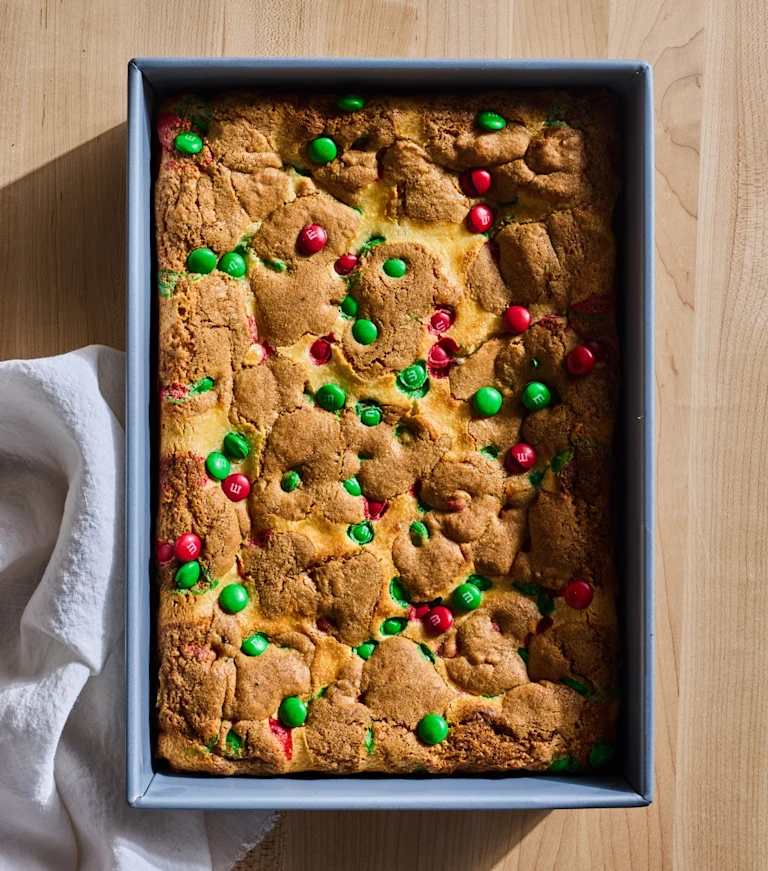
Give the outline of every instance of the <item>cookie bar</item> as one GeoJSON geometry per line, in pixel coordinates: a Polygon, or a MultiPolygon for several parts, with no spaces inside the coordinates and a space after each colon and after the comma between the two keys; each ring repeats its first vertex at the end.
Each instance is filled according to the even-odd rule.
{"type": "Polygon", "coordinates": [[[295,772],[579,771],[611,764],[618,699],[617,583],[612,548],[612,447],[618,390],[612,215],[618,191],[618,139],[615,102],[607,91],[503,91],[461,96],[410,96],[232,93],[210,100],[188,95],[166,102],[156,119],[161,155],[155,190],[158,289],[159,483],[156,518],[159,658],[157,754],[179,771],[259,775],[295,772]]]}

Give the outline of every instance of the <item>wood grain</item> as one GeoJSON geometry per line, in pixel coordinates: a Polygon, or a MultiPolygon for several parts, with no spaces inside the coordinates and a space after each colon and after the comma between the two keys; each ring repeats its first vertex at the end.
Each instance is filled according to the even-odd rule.
{"type": "Polygon", "coordinates": [[[654,64],[656,101],[657,269],[656,369],[658,490],[657,553],[657,801],[647,810],[532,813],[287,813],[261,845],[237,866],[238,871],[320,871],[617,869],[758,869],[768,867],[768,828],[761,819],[768,793],[768,744],[758,736],[768,709],[768,631],[761,587],[768,573],[768,516],[762,495],[768,374],[763,351],[768,323],[767,174],[768,67],[765,62],[765,13],[759,0],[414,0],[230,0],[226,2],[125,0],[12,0],[2,5],[0,40],[6,73],[0,82],[3,122],[0,132],[0,359],[55,354],[92,342],[123,346],[124,264],[125,63],[136,55],[318,55],[644,58],[654,64]]]}

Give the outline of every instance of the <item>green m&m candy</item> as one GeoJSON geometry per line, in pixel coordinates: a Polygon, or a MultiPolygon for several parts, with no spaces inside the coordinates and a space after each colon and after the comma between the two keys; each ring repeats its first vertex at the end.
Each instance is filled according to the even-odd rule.
{"type": "Polygon", "coordinates": [[[352,334],[354,338],[359,344],[367,346],[373,343],[378,338],[378,329],[372,321],[365,319],[357,319],[352,328],[352,334]]]}
{"type": "Polygon", "coordinates": [[[247,441],[239,434],[233,432],[226,435],[224,439],[224,449],[229,456],[241,460],[246,458],[249,453],[249,447],[247,441]]]}
{"type": "Polygon", "coordinates": [[[295,470],[291,470],[282,477],[281,484],[281,489],[285,492],[293,492],[300,486],[301,480],[299,474],[295,470]]]}
{"type": "Polygon", "coordinates": [[[202,139],[196,134],[189,132],[183,132],[176,136],[174,142],[176,149],[182,153],[192,155],[197,154],[202,150],[203,144],[202,139]]]}
{"type": "Polygon", "coordinates": [[[308,711],[306,703],[297,697],[290,697],[283,699],[278,710],[278,715],[279,719],[283,725],[289,728],[297,727],[303,724],[306,720],[308,711]]]}
{"type": "Polygon", "coordinates": [[[580,681],[566,676],[560,679],[562,683],[574,691],[582,695],[587,695],[587,687],[580,681]]]}
{"type": "Polygon", "coordinates": [[[194,116],[192,120],[193,125],[199,129],[204,135],[208,135],[210,125],[208,119],[202,116],[194,116]]]}
{"type": "Polygon", "coordinates": [[[402,607],[407,607],[410,602],[410,597],[402,585],[399,579],[395,577],[391,579],[389,591],[390,591],[390,596],[396,604],[402,607]]]}
{"type": "Polygon", "coordinates": [[[394,278],[399,278],[405,275],[407,268],[405,261],[399,258],[393,258],[385,261],[382,266],[384,273],[388,276],[394,278]]]}
{"type": "Polygon", "coordinates": [[[490,579],[484,576],[477,574],[470,574],[467,579],[466,582],[473,585],[482,591],[488,590],[492,587],[492,583],[490,579]]]}
{"type": "Polygon", "coordinates": [[[567,771],[571,763],[570,757],[564,757],[552,761],[546,770],[553,773],[567,771]]]}
{"type": "Polygon", "coordinates": [[[473,584],[469,583],[462,583],[454,590],[452,598],[454,606],[463,611],[472,611],[479,607],[482,601],[482,594],[478,588],[473,584]]]}
{"type": "Polygon", "coordinates": [[[230,755],[239,755],[242,749],[242,738],[231,730],[227,735],[225,743],[227,752],[230,755]]]}
{"type": "Polygon", "coordinates": [[[409,532],[412,542],[415,546],[421,546],[429,537],[429,533],[428,529],[424,523],[420,521],[415,521],[409,525],[409,532]]]}
{"type": "Polygon", "coordinates": [[[241,649],[242,653],[248,656],[259,656],[266,651],[268,644],[268,638],[262,633],[256,633],[242,642],[241,649]]]}
{"type": "Polygon", "coordinates": [[[341,111],[349,113],[361,110],[365,106],[365,101],[362,97],[355,95],[345,95],[338,98],[336,102],[336,107],[341,111]]]}
{"type": "Polygon", "coordinates": [[[174,578],[177,585],[182,589],[188,589],[195,585],[199,579],[201,574],[201,567],[199,561],[195,560],[183,564],[177,571],[174,578]]]}
{"type": "Polygon", "coordinates": [[[209,274],[216,268],[217,258],[216,254],[210,249],[206,248],[198,248],[189,253],[187,260],[187,266],[190,272],[201,274],[209,274]]]}
{"type": "Polygon", "coordinates": [[[211,378],[207,376],[191,386],[189,391],[191,395],[197,395],[208,392],[213,388],[215,381],[211,378]]]}
{"type": "Polygon", "coordinates": [[[526,408],[532,411],[539,410],[547,407],[551,400],[551,395],[549,389],[543,383],[534,381],[529,383],[525,388],[522,394],[522,401],[526,408]]]}
{"type": "Polygon", "coordinates": [[[360,412],[360,419],[363,424],[368,427],[372,427],[381,423],[382,417],[381,409],[375,406],[370,406],[362,409],[360,412]]]}
{"type": "Polygon", "coordinates": [[[248,603],[248,595],[245,587],[240,584],[233,583],[224,587],[221,592],[219,598],[219,603],[223,610],[231,614],[237,613],[243,610],[248,603]]]}
{"type": "Polygon", "coordinates": [[[325,164],[335,159],[338,153],[337,146],[331,138],[327,137],[320,137],[310,142],[308,149],[309,156],[312,161],[319,164],[325,164]]]}
{"type": "Polygon", "coordinates": [[[477,124],[483,129],[489,131],[498,131],[506,127],[506,120],[496,112],[486,110],[478,112],[476,119],[477,124]]]}
{"type": "Polygon", "coordinates": [[[377,644],[377,642],[371,640],[359,645],[356,649],[357,655],[363,659],[368,660],[374,651],[377,644]]]}
{"type": "Polygon", "coordinates": [[[343,300],[340,307],[341,309],[342,315],[348,318],[353,318],[357,315],[358,309],[358,303],[351,295],[347,295],[343,300]]]}
{"type": "Polygon", "coordinates": [[[591,750],[589,756],[589,763],[591,767],[597,769],[607,767],[612,761],[616,752],[613,745],[602,741],[598,741],[591,750]]]}
{"type": "Polygon", "coordinates": [[[354,497],[358,497],[362,495],[361,487],[359,482],[354,476],[342,482],[342,485],[348,494],[354,497]]]}
{"type": "Polygon", "coordinates": [[[397,376],[397,380],[402,388],[406,390],[416,390],[423,386],[427,378],[427,370],[423,363],[418,362],[409,366],[405,369],[397,376]]]}
{"type": "Polygon", "coordinates": [[[500,392],[494,388],[490,387],[483,387],[474,394],[473,399],[473,404],[476,411],[483,417],[489,417],[495,415],[500,411],[502,404],[502,396],[500,392]]]}
{"type": "Polygon", "coordinates": [[[231,468],[229,460],[220,452],[216,451],[210,453],[206,459],[206,468],[210,476],[217,480],[223,480],[229,476],[231,468]]]}
{"type": "Polygon", "coordinates": [[[398,634],[406,628],[408,622],[406,618],[396,617],[392,617],[384,621],[381,626],[381,634],[388,636],[393,636],[398,634]]]}
{"type": "Polygon", "coordinates": [[[244,276],[246,271],[246,264],[244,258],[239,254],[235,252],[229,252],[222,257],[218,264],[219,269],[234,278],[240,278],[244,276]]]}
{"type": "Polygon", "coordinates": [[[448,724],[444,718],[435,714],[428,714],[421,719],[418,725],[418,734],[422,741],[429,745],[435,745],[445,740],[448,734],[448,724]]]}
{"type": "Polygon", "coordinates": [[[342,408],[346,401],[346,394],[342,388],[334,384],[325,384],[316,392],[316,401],[322,408],[328,411],[336,411],[342,408]]]}
{"type": "Polygon", "coordinates": [[[368,521],[364,521],[349,526],[347,532],[352,541],[361,546],[370,543],[374,537],[373,529],[371,525],[368,521]]]}

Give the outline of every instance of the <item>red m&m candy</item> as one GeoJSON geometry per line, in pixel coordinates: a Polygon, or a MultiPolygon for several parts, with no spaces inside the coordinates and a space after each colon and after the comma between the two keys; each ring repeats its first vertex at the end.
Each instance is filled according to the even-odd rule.
{"type": "Polygon", "coordinates": [[[508,470],[513,474],[521,474],[525,471],[530,469],[535,465],[537,457],[534,448],[525,443],[518,443],[508,450],[505,460],[505,463],[508,470]]]}
{"type": "Polygon", "coordinates": [[[429,613],[430,607],[428,603],[424,603],[413,606],[413,611],[415,619],[423,619],[429,613]]]}
{"type": "Polygon", "coordinates": [[[608,350],[607,346],[602,341],[584,341],[583,346],[589,350],[592,354],[596,363],[604,362],[607,356],[608,350]]]}
{"type": "Polygon", "coordinates": [[[300,252],[305,255],[311,255],[317,253],[323,249],[327,242],[327,235],[325,230],[320,226],[316,224],[312,224],[303,228],[298,235],[297,246],[300,252]]]}
{"type": "Polygon", "coordinates": [[[188,562],[194,560],[199,556],[201,549],[201,542],[199,537],[193,533],[185,533],[178,537],[174,546],[174,551],[177,558],[182,562],[188,562]]]}
{"type": "Polygon", "coordinates": [[[440,309],[433,314],[430,320],[429,331],[435,334],[439,334],[448,330],[451,326],[453,322],[452,313],[446,309],[440,309]]]}
{"type": "Polygon", "coordinates": [[[385,501],[377,502],[364,497],[364,508],[367,518],[371,520],[378,520],[385,514],[389,504],[385,501]]]}
{"type": "Polygon", "coordinates": [[[437,368],[441,368],[447,366],[451,361],[452,357],[448,350],[442,345],[437,343],[428,351],[427,361],[430,366],[437,368]]]}
{"type": "Polygon", "coordinates": [[[244,474],[236,473],[228,476],[224,481],[222,485],[222,489],[229,499],[236,502],[241,501],[249,495],[251,485],[248,479],[244,474]]]}
{"type": "Polygon", "coordinates": [[[309,355],[313,363],[320,365],[327,363],[331,356],[331,344],[324,336],[314,341],[309,350],[309,355]]]}
{"type": "Polygon", "coordinates": [[[357,265],[358,261],[358,257],[353,254],[344,254],[335,261],[334,266],[335,272],[340,275],[345,275],[350,273],[357,265]]]}
{"type": "Polygon", "coordinates": [[[521,334],[529,328],[531,323],[531,316],[528,309],[519,305],[514,305],[508,307],[504,312],[502,318],[505,328],[508,332],[514,335],[521,334]]]}
{"type": "Polygon", "coordinates": [[[434,344],[428,353],[427,361],[430,366],[439,368],[447,365],[453,360],[460,349],[459,345],[455,340],[450,337],[443,337],[434,344]]]}
{"type": "Polygon", "coordinates": [[[437,605],[428,612],[424,621],[428,629],[435,634],[440,634],[449,630],[453,624],[453,614],[449,609],[441,605],[437,605]]]}
{"type": "Polygon", "coordinates": [[[482,233],[490,229],[493,223],[494,217],[492,210],[488,206],[482,205],[476,205],[470,209],[466,219],[466,225],[470,232],[475,233],[482,233]]]}
{"type": "Polygon", "coordinates": [[[572,350],[566,357],[566,367],[572,376],[585,376],[591,373],[594,367],[595,359],[593,354],[586,346],[582,345],[572,350]]]}
{"type": "Polygon", "coordinates": [[[492,178],[488,171],[484,169],[473,169],[465,171],[461,174],[459,179],[462,190],[467,196],[472,197],[482,196],[491,188],[492,178]]]}
{"type": "Polygon", "coordinates": [[[581,580],[574,580],[564,589],[564,597],[567,604],[573,609],[580,610],[587,608],[591,603],[593,599],[593,588],[588,582],[581,580]]]}
{"type": "Polygon", "coordinates": [[[163,541],[157,543],[156,550],[156,556],[159,563],[168,563],[174,556],[174,549],[172,545],[167,542],[161,542],[163,541]]]}
{"type": "Polygon", "coordinates": [[[440,378],[445,378],[448,374],[456,355],[460,348],[457,342],[450,337],[443,337],[430,348],[427,357],[428,370],[433,377],[440,378]]]}

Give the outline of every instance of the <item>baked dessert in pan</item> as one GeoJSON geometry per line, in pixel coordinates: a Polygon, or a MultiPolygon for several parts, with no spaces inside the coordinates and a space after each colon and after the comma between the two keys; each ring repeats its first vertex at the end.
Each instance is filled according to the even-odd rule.
{"type": "Polygon", "coordinates": [[[503,91],[445,97],[231,92],[211,100],[189,95],[168,101],[157,118],[161,155],[155,190],[159,308],[159,486],[156,518],[159,670],[157,754],[177,770],[256,775],[296,772],[576,771],[610,764],[618,704],[617,587],[611,533],[612,446],[618,389],[612,214],[618,190],[618,141],[614,99],[608,91],[503,91]]]}

